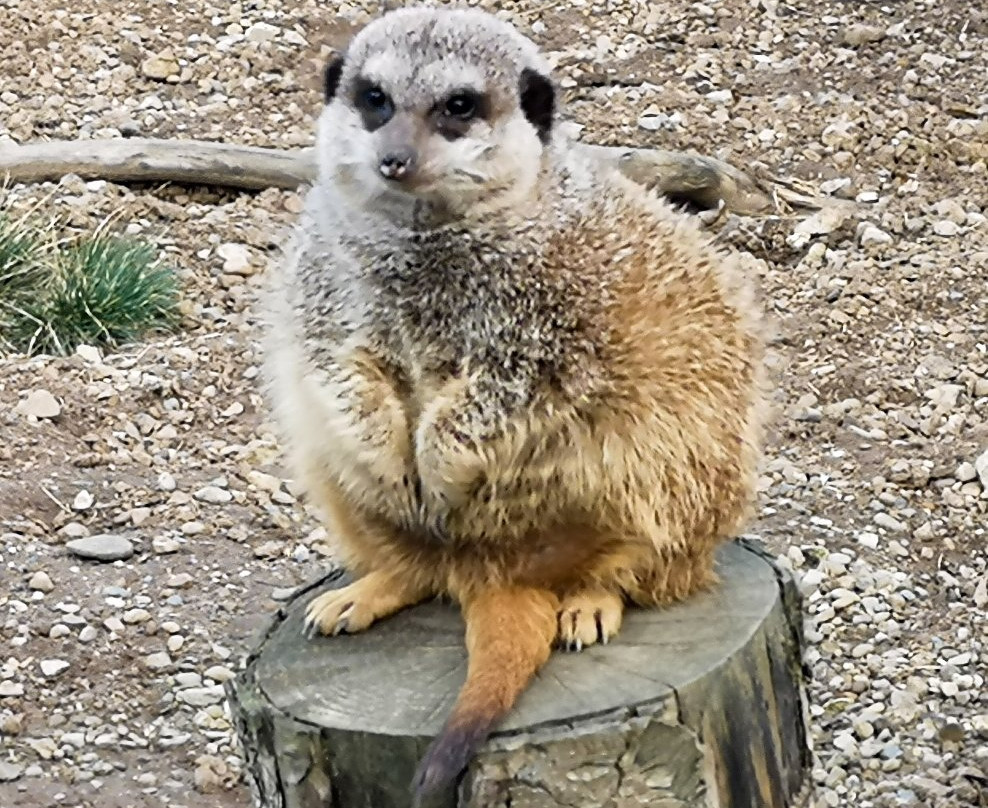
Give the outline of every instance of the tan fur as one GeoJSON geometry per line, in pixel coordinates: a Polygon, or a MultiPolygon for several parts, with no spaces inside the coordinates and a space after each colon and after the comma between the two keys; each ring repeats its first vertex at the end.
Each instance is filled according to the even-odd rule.
{"type": "MultiPolygon", "coordinates": [[[[401,262],[406,237],[386,216],[405,216],[401,195],[389,195],[386,215],[348,186],[357,169],[345,161],[337,185],[330,157],[309,200],[309,229],[271,294],[267,375],[296,475],[326,519],[357,582],[312,601],[309,624],[326,634],[364,629],[375,620],[430,597],[448,596],[464,606],[470,664],[467,682],[446,728],[423,763],[419,785],[436,786],[456,773],[547,657],[552,640],[572,649],[607,640],[619,631],[625,600],[650,608],[683,599],[714,582],[714,549],[742,528],[752,505],[765,405],[762,327],[752,289],[736,258],[714,248],[696,223],[616,173],[586,163],[560,140],[536,157],[511,155],[520,164],[538,167],[538,182],[504,190],[505,167],[483,166],[498,178],[479,212],[422,231],[436,244],[401,262]],[[350,199],[357,213],[331,206],[350,199]],[[446,275],[433,276],[432,265],[451,268],[446,275]],[[508,357],[518,369],[506,374],[508,357]]],[[[440,222],[456,205],[445,200],[428,203],[440,222]]],[[[483,37],[485,20],[471,11],[469,31],[483,37]]],[[[528,45],[499,50],[524,64],[528,45]]],[[[340,119],[339,103],[326,111],[328,126],[340,119]]],[[[541,149],[533,135],[523,148],[541,149]]]]}

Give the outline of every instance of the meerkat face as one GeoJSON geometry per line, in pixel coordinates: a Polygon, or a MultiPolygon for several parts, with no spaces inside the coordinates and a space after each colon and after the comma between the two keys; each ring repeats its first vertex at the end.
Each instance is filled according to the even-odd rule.
{"type": "Polygon", "coordinates": [[[388,13],[356,35],[345,55],[330,62],[325,73],[325,107],[320,122],[318,154],[321,175],[329,177],[360,204],[382,210],[391,205],[430,203],[449,213],[474,214],[510,206],[532,192],[553,127],[557,97],[546,66],[535,45],[508,24],[478,10],[410,8],[388,13]]]}

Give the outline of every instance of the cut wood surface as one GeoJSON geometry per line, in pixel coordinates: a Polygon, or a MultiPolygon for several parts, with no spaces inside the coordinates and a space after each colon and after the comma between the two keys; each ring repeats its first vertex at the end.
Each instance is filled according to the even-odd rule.
{"type": "MultiPolygon", "coordinates": [[[[175,182],[259,190],[270,187],[291,189],[315,179],[314,149],[284,150],[193,140],[132,139],[119,139],[38,142],[22,145],[0,144],[0,176],[11,182],[56,181],[67,174],[119,183],[138,182],[175,182]]],[[[791,208],[817,209],[822,202],[799,190],[794,183],[771,177],[757,178],[715,158],[661,150],[576,144],[601,161],[615,166],[630,178],[677,200],[701,209],[716,209],[721,200],[730,211],[748,216],[785,212],[791,208]]]]}
{"type": "MultiPolygon", "coordinates": [[[[457,791],[439,795],[431,805],[444,808],[632,808],[780,808],[793,805],[803,785],[808,758],[801,660],[801,610],[795,585],[756,546],[732,542],[719,552],[720,585],[682,604],[662,610],[630,609],[619,637],[606,646],[593,646],[577,654],[556,652],[470,767],[457,791]]],[[[409,786],[416,763],[443,722],[465,677],[466,663],[462,621],[455,607],[432,602],[405,611],[358,635],[307,640],[301,631],[304,606],[324,587],[343,585],[345,577],[335,572],[299,593],[281,611],[228,691],[257,805],[266,808],[400,808],[411,805],[409,786]]]]}

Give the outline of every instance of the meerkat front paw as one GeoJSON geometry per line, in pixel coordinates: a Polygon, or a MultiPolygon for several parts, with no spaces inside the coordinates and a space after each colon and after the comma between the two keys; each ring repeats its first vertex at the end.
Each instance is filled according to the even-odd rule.
{"type": "Polygon", "coordinates": [[[459,508],[474,494],[483,475],[486,463],[481,447],[487,437],[484,433],[483,422],[466,392],[467,380],[459,378],[449,382],[443,395],[436,398],[423,413],[416,431],[415,450],[416,466],[420,475],[423,506],[429,510],[436,509],[438,513],[450,508],[459,508]]]}
{"type": "Polygon", "coordinates": [[[557,643],[563,649],[576,651],[598,642],[604,644],[617,634],[621,625],[624,605],[621,596],[603,589],[594,589],[578,592],[563,598],[558,616],[558,628],[557,643]]]}
{"type": "Polygon", "coordinates": [[[306,610],[304,631],[310,638],[318,634],[337,635],[343,633],[355,633],[365,630],[378,620],[419,602],[427,596],[427,591],[420,587],[410,586],[388,574],[373,572],[346,586],[325,592],[311,601],[306,610]]]}

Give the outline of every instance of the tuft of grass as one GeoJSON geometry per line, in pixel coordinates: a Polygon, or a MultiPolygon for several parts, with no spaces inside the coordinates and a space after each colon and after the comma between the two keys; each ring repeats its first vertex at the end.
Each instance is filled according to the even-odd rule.
{"type": "Polygon", "coordinates": [[[0,211],[0,301],[15,303],[32,294],[41,282],[40,264],[45,250],[43,234],[33,227],[23,218],[14,219],[6,211],[0,211]]]}
{"type": "Polygon", "coordinates": [[[148,244],[98,233],[94,236],[80,238],[61,247],[48,264],[48,276],[41,285],[40,294],[21,299],[11,319],[9,341],[21,350],[31,353],[70,354],[81,344],[113,348],[136,341],[150,332],[170,330],[178,321],[178,284],[174,273],[158,261],[154,247],[148,244]]]}
{"type": "Polygon", "coordinates": [[[179,323],[179,283],[173,271],[159,261],[155,247],[145,242],[114,236],[102,226],[93,234],[58,242],[53,236],[54,225],[42,228],[29,223],[26,218],[12,219],[0,210],[0,338],[10,349],[31,354],[71,354],[82,343],[111,349],[140,339],[150,333],[170,331],[179,323]]]}

